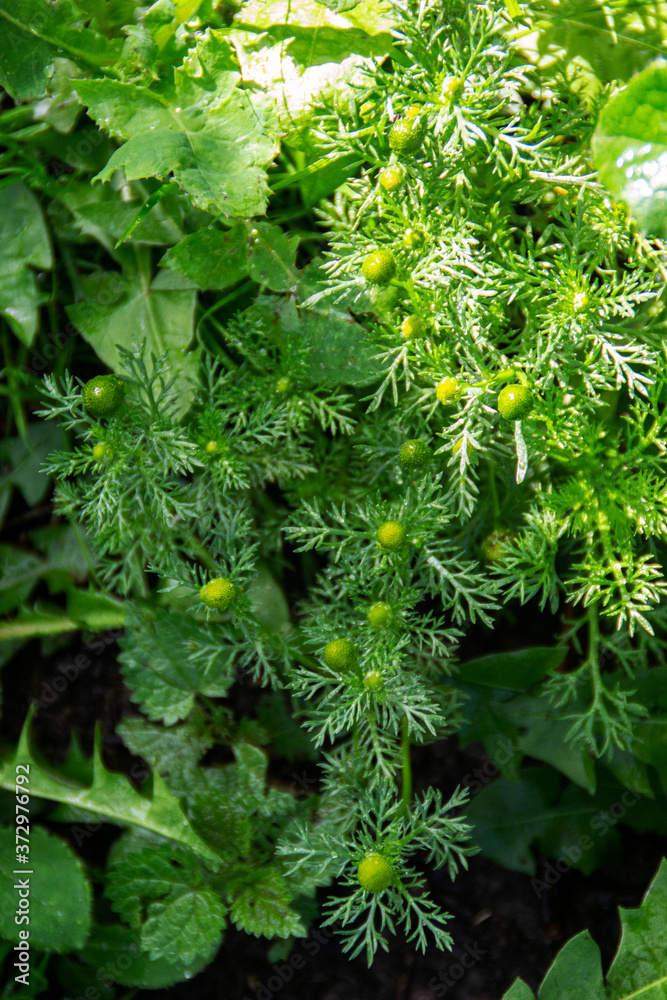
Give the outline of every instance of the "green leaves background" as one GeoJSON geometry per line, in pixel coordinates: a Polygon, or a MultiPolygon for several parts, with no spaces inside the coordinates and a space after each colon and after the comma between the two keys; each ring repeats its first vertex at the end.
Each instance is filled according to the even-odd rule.
{"type": "MultiPolygon", "coordinates": [[[[363,163],[373,172],[386,153],[382,101],[360,121],[353,91],[341,87],[390,53],[401,66],[391,30],[393,17],[380,2],[249,2],[226,24],[208,2],[157,3],[135,15],[133,2],[0,0],[0,81],[17,101],[39,101],[12,109],[9,181],[0,191],[0,311],[23,348],[34,344],[47,285],[61,276],[53,261],[65,261],[72,291],[66,315],[103,364],[118,371],[122,349],[141,341],[178,373],[182,415],[193,396],[202,340],[237,299],[253,297],[247,342],[249,367],[293,348],[301,398],[286,396],[286,406],[318,405],[322,427],[333,423],[316,390],[369,386],[383,370],[366,317],[376,314],[391,336],[393,300],[370,296],[356,279],[335,307],[319,295],[329,280],[316,262],[302,272],[300,264],[318,248],[311,232],[299,228],[299,210],[334,190],[363,163]],[[362,148],[321,148],[321,123],[307,103],[321,93],[362,148]],[[270,190],[293,192],[302,201],[274,209],[270,190]],[[38,155],[20,152],[31,141],[38,155]],[[26,184],[12,179],[24,169],[26,184]]],[[[200,968],[214,956],[227,920],[251,934],[284,938],[304,933],[303,900],[313,889],[307,880],[290,881],[272,855],[276,835],[311,808],[267,783],[266,755],[256,744],[284,743],[284,755],[314,752],[298,740],[277,700],[237,726],[220,710],[205,729],[198,711],[207,699],[223,698],[233,679],[225,651],[208,663],[188,655],[209,634],[201,621],[171,614],[168,606],[127,612],[103,594],[81,589],[87,564],[72,535],[36,533],[30,552],[7,547],[0,598],[10,613],[44,580],[52,595],[64,594],[62,608],[40,605],[13,618],[5,639],[128,623],[122,666],[136,701],[155,724],[128,719],[118,732],[154,768],[151,789],[140,791],[104,767],[99,743],[91,765],[73,753],[56,776],[37,759],[25,729],[18,750],[35,770],[35,796],[60,803],[56,817],[95,816],[129,827],[119,842],[106,890],[124,923],[90,929],[87,904],[91,893],[78,861],[61,840],[38,833],[35,847],[46,870],[58,865],[71,882],[81,917],[47,907],[39,922],[53,922],[53,948],[78,951],[95,965],[132,948],[135,962],[118,981],[157,988],[200,968]],[[200,760],[213,743],[234,747],[234,765],[203,768],[200,760]]],[[[586,747],[567,745],[567,726],[531,689],[562,664],[560,647],[473,660],[459,686],[468,698],[463,739],[479,739],[489,748],[500,733],[513,748],[500,779],[481,791],[469,811],[486,856],[526,874],[535,871],[534,848],[554,856],[628,785],[647,797],[627,821],[659,829],[661,801],[651,783],[665,770],[664,713],[637,725],[635,747],[596,767],[586,747]],[[520,768],[525,755],[552,768],[520,768]]],[[[602,112],[594,147],[601,178],[633,211],[645,232],[661,232],[664,225],[664,68],[653,67],[635,79],[602,112]]],[[[554,51],[580,69],[593,101],[603,85],[643,66],[660,32],[640,11],[614,12],[568,0],[554,13],[552,4],[507,4],[511,17],[537,16],[537,58],[554,51]]],[[[0,506],[5,512],[16,487],[29,505],[44,497],[49,484],[36,466],[57,441],[20,425],[4,446],[0,506]]],[[[601,976],[590,939],[583,935],[564,950],[561,964],[542,988],[545,996],[599,995],[601,976]]],[[[472,93],[463,128],[468,159],[485,122],[483,95],[472,93]]],[[[553,162],[530,152],[534,135],[526,126],[527,155],[499,200],[505,213],[521,174],[553,162]]],[[[579,864],[584,872],[613,861],[618,845],[614,829],[579,864]]],[[[582,300],[579,259],[573,251],[569,286],[553,313],[582,300]]],[[[289,628],[289,610],[276,583],[266,625],[289,628]]],[[[630,961],[618,966],[617,989],[661,990],[630,974],[630,961]]],[[[389,454],[396,443],[369,422],[369,440],[389,454]]],[[[269,363],[261,390],[272,404],[278,374],[269,363]]],[[[605,347],[623,375],[632,365],[614,343],[605,347]]],[[[330,488],[319,453],[315,491],[330,488]]],[[[453,312],[447,319],[447,336],[466,324],[453,312]]],[[[496,182],[479,164],[479,190],[496,182]]],[[[505,153],[522,160],[508,130],[505,153]]],[[[498,178],[509,167],[494,145],[498,178]]],[[[6,789],[11,785],[11,754],[1,775],[6,789]]],[[[57,887],[45,882],[46,897],[62,902],[57,887]]],[[[436,129],[450,128],[448,104],[436,129]]],[[[440,79],[427,100],[442,99],[440,79]]],[[[652,952],[641,959],[659,975],[652,952]]],[[[516,996],[530,997],[529,988],[517,983],[516,996]]],[[[649,489],[640,479],[631,500],[649,489]]]]}
{"type": "Polygon", "coordinates": [[[593,141],[594,160],[601,178],[617,199],[625,203],[644,234],[667,237],[667,67],[657,63],[640,73],[603,108],[593,141]]]}
{"type": "MultiPolygon", "coordinates": [[[[603,980],[599,949],[586,930],[582,932],[568,942],[560,952],[540,987],[537,1000],[628,1000],[640,996],[649,1000],[664,1000],[667,988],[667,964],[664,947],[665,926],[667,922],[667,861],[663,861],[640,907],[634,910],[620,909],[621,937],[618,950],[606,977],[606,989],[603,980]]],[[[504,995],[503,1000],[536,1000],[532,990],[520,979],[504,995]]]]}
{"type": "Polygon", "coordinates": [[[37,332],[39,307],[46,299],[44,292],[39,290],[36,282],[35,269],[50,270],[53,265],[53,256],[50,238],[40,206],[36,198],[23,183],[12,184],[0,191],[0,244],[2,251],[0,258],[0,310],[8,320],[13,331],[27,346],[31,346],[37,332]]]}
{"type": "MultiPolygon", "coordinates": [[[[191,348],[196,289],[222,289],[246,278],[274,291],[286,291],[298,279],[294,266],[298,236],[285,237],[281,229],[261,221],[252,224],[236,222],[264,214],[269,196],[268,169],[278,153],[280,133],[287,129],[299,143],[310,123],[306,106],[324,88],[341,85],[371,59],[385,56],[391,46],[391,17],[379,0],[362,0],[341,14],[311,0],[289,5],[248,2],[232,24],[225,24],[208,0],[180,3],[170,13],[158,4],[141,11],[134,25],[135,5],[128,0],[104,6],[89,0],[18,0],[18,4],[0,3],[0,81],[17,101],[45,96],[39,113],[64,135],[53,154],[79,166],[93,142],[93,157],[106,151],[95,136],[75,127],[84,107],[103,131],[120,143],[96,176],[105,184],[122,179],[133,196],[122,205],[105,190],[77,192],[76,182],[58,193],[79,231],[93,237],[110,251],[120,269],[96,274],[79,288],[76,302],[68,307],[69,318],[107,367],[119,371],[118,344],[128,349],[145,340],[149,350],[164,353],[181,374],[181,390],[187,394],[185,378],[194,374],[199,356],[191,348]],[[179,221],[154,206],[137,226],[141,212],[164,197],[161,188],[128,188],[128,181],[172,179],[199,212],[188,223],[198,231],[186,236],[179,221]],[[162,263],[181,271],[182,280],[152,272],[149,257],[137,245],[177,242],[186,237],[162,263]],[[135,244],[135,255],[115,248],[119,236],[135,244]],[[211,218],[231,226],[230,230],[205,228],[211,218]],[[188,35],[185,22],[201,27],[188,35]]],[[[26,186],[1,191],[3,237],[0,247],[0,308],[19,337],[30,346],[37,330],[37,310],[45,296],[35,283],[34,269],[48,270],[53,265],[50,238],[37,202],[26,186]]],[[[329,169],[326,163],[313,176],[329,169]]]]}

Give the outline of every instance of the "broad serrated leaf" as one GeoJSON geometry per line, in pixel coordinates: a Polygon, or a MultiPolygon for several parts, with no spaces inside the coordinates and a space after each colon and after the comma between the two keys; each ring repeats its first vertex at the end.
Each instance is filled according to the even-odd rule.
{"type": "Polygon", "coordinates": [[[160,265],[172,269],[192,281],[202,290],[222,290],[236,283],[248,275],[248,232],[246,226],[239,224],[226,231],[214,228],[205,228],[187,236],[165,254],[160,261],[160,265]]]}
{"type": "Polygon", "coordinates": [[[18,746],[4,762],[0,774],[0,787],[14,790],[17,763],[29,766],[31,795],[87,810],[121,825],[137,825],[167,838],[190,849],[215,869],[219,866],[219,858],[194,832],[182,811],[179,802],[168,790],[157,774],[153,773],[152,792],[150,796],[136,792],[127,778],[123,775],[107,771],[101,758],[100,747],[101,737],[98,729],[94,750],[92,783],[84,785],[59,777],[57,773],[43,766],[31,750],[29,736],[32,708],[22,731],[18,746]]]}
{"type": "Polygon", "coordinates": [[[601,180],[618,200],[625,202],[643,232],[662,237],[667,236],[667,80],[667,66],[660,63],[649,67],[632,79],[628,85],[611,99],[602,111],[592,142],[594,159],[601,180]]]}
{"type": "Polygon", "coordinates": [[[245,857],[250,853],[253,833],[253,825],[248,811],[240,800],[224,794],[214,787],[205,785],[190,795],[189,812],[190,821],[197,833],[226,862],[245,857]]]}
{"type": "Polygon", "coordinates": [[[122,652],[119,659],[123,666],[123,674],[133,693],[133,698],[152,720],[160,720],[170,725],[190,714],[197,692],[212,697],[222,697],[234,681],[234,673],[229,669],[231,652],[223,647],[219,657],[200,662],[193,657],[204,632],[208,632],[208,627],[194,618],[178,614],[167,608],[133,608],[129,612],[127,635],[120,641],[122,652]]]}
{"type": "Polygon", "coordinates": [[[251,96],[238,85],[241,79],[233,47],[221,32],[209,31],[189,54],[183,66],[176,69],[174,85],[164,81],[153,89],[111,80],[77,81],[77,92],[99,125],[124,141],[98,176],[100,180],[109,180],[115,170],[122,169],[128,180],[153,176],[163,178],[171,175],[199,208],[227,216],[263,214],[268,194],[266,168],[277,151],[271,104],[260,94],[251,96]]]}
{"type": "Polygon", "coordinates": [[[220,934],[224,926],[226,909],[218,895],[202,883],[201,870],[185,852],[175,851],[167,845],[160,845],[123,857],[109,873],[106,892],[115,910],[135,929],[140,929],[142,947],[155,959],[165,959],[170,962],[187,965],[209,954],[220,940],[220,934]]]}
{"type": "Polygon", "coordinates": [[[165,959],[153,960],[148,953],[140,948],[136,932],[120,924],[110,925],[95,925],[85,948],[79,955],[82,960],[99,971],[100,975],[128,987],[138,987],[146,989],[160,989],[196,975],[213,957],[213,952],[218,949],[216,942],[208,955],[199,957],[191,963],[187,964],[181,961],[170,962],[165,959]]]}
{"type": "Polygon", "coordinates": [[[89,19],[71,0],[56,0],[48,3],[43,0],[0,0],[0,83],[15,100],[24,100],[41,96],[45,90],[49,68],[57,56],[64,55],[81,66],[98,68],[111,66],[122,50],[122,39],[109,39],[83,24],[89,19]]]}
{"type": "Polygon", "coordinates": [[[300,917],[290,906],[291,895],[284,881],[278,872],[269,870],[250,876],[246,885],[234,896],[230,911],[230,918],[238,928],[256,936],[276,937],[305,936],[306,932],[300,917]]]}
{"type": "Polygon", "coordinates": [[[161,265],[171,268],[194,282],[202,289],[223,289],[248,276],[261,285],[275,291],[286,291],[297,282],[299,273],[295,266],[295,257],[299,239],[296,235],[286,235],[280,227],[256,221],[252,226],[240,224],[227,231],[211,228],[201,230],[186,237],[163,257],[161,265]]]}
{"type": "Polygon", "coordinates": [[[251,847],[253,828],[252,817],[266,805],[266,773],[269,759],[262,750],[243,740],[232,745],[236,763],[223,766],[203,768],[193,783],[188,795],[190,820],[199,834],[222,857],[228,860],[248,854],[251,847]]]}
{"type": "MultiPolygon", "coordinates": [[[[352,317],[348,311],[336,308],[331,302],[310,307],[304,304],[299,307],[291,300],[268,303],[270,310],[265,311],[264,321],[271,336],[280,341],[298,334],[309,354],[307,376],[319,389],[343,385],[366,386],[375,381],[382,370],[381,364],[375,360],[377,349],[370,341],[363,328],[352,317]]],[[[302,301],[316,289],[324,287],[318,280],[314,269],[310,268],[301,276],[297,292],[298,300],[302,301]]]]}
{"type": "Polygon", "coordinates": [[[197,868],[193,871],[192,878],[188,878],[187,860],[162,844],[137,853],[133,853],[110,870],[107,880],[106,894],[111,901],[114,910],[131,926],[136,927],[141,923],[143,898],[154,900],[168,894],[174,886],[189,886],[192,881],[197,879],[197,868]],[[174,864],[176,860],[184,862],[183,868],[174,864]]]}
{"type": "MultiPolygon", "coordinates": [[[[29,928],[31,946],[62,952],[78,949],[84,945],[91,923],[91,890],[82,865],[67,843],[38,826],[32,825],[24,840],[16,839],[22,828],[0,828],[0,874],[3,880],[3,896],[9,897],[14,893],[14,906],[0,908],[0,935],[14,942],[18,942],[20,928],[29,928]],[[29,894],[22,893],[23,898],[29,900],[29,923],[15,921],[15,911],[19,911],[19,890],[11,887],[23,883],[29,894]],[[29,864],[21,865],[17,859],[26,857],[16,850],[17,844],[29,843],[29,864]],[[14,869],[24,869],[28,874],[14,874],[14,869]]],[[[34,794],[30,773],[30,793],[34,794]]]]}
{"type": "Polygon", "coordinates": [[[186,725],[173,727],[168,729],[152,725],[139,718],[122,720],[115,729],[133,753],[144,758],[151,766],[157,769],[172,793],[182,798],[195,790],[193,786],[197,773],[197,764],[212,744],[212,737],[196,731],[192,726],[186,725]]]}
{"type": "Polygon", "coordinates": [[[261,749],[246,742],[236,743],[233,749],[236,760],[236,774],[238,794],[246,803],[248,808],[256,808],[265,795],[266,775],[268,764],[267,754],[261,749]]]}
{"type": "Polygon", "coordinates": [[[72,132],[83,110],[73,87],[73,80],[82,74],[78,67],[70,60],[58,58],[53,62],[47,82],[47,95],[33,107],[33,115],[36,120],[48,123],[57,134],[66,135],[72,132]]]}
{"type": "Polygon", "coordinates": [[[212,890],[203,888],[188,888],[178,893],[174,890],[167,900],[151,903],[148,908],[148,917],[142,929],[141,944],[153,958],[163,958],[171,962],[181,961],[186,964],[208,955],[220,942],[225,923],[226,910],[219,897],[212,890]]]}
{"type": "Polygon", "coordinates": [[[6,318],[17,337],[30,347],[37,332],[39,306],[45,301],[45,296],[37,287],[35,276],[31,268],[52,269],[53,258],[50,240],[40,206],[32,192],[23,183],[17,183],[0,190],[0,311],[6,318]]]}

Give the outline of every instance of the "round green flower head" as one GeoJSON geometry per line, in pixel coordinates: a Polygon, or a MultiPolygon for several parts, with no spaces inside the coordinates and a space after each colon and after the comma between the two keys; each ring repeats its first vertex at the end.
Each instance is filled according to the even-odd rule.
{"type": "Polygon", "coordinates": [[[394,868],[388,860],[376,852],[368,853],[358,866],[357,873],[358,882],[364,890],[375,893],[384,891],[392,884],[394,877],[394,868]]]}
{"type": "Polygon", "coordinates": [[[113,450],[109,444],[105,442],[100,442],[93,447],[93,457],[95,461],[100,462],[106,461],[106,462],[110,461],[113,456],[113,450]]]}
{"type": "Polygon", "coordinates": [[[533,408],[533,394],[527,386],[518,384],[505,386],[498,395],[497,408],[501,415],[505,419],[517,421],[527,416],[533,408]]]}
{"type": "Polygon", "coordinates": [[[277,393],[286,393],[290,391],[291,385],[291,380],[287,377],[281,377],[276,383],[275,388],[277,393]]]}
{"type": "Polygon", "coordinates": [[[338,638],[328,643],[325,647],[323,654],[323,660],[326,666],[333,670],[340,671],[346,671],[353,667],[356,661],[356,649],[353,643],[347,638],[338,638]]]}
{"type": "Polygon", "coordinates": [[[365,674],[363,683],[366,689],[372,692],[378,691],[383,685],[383,677],[381,672],[377,670],[371,670],[365,674]]]}
{"type": "Polygon", "coordinates": [[[368,620],[371,627],[378,629],[386,627],[389,623],[392,617],[392,613],[390,605],[384,602],[375,602],[370,607],[368,611],[368,620]]]}
{"type": "Polygon", "coordinates": [[[440,381],[436,386],[436,395],[438,400],[445,405],[455,402],[459,395],[461,387],[459,380],[453,377],[449,377],[440,381]]]}
{"type": "Polygon", "coordinates": [[[402,186],[405,176],[405,171],[400,165],[396,164],[388,166],[381,171],[379,178],[380,184],[387,193],[394,193],[402,186]]]}
{"type": "Polygon", "coordinates": [[[119,408],[124,398],[124,385],[115,375],[99,375],[88,381],[84,386],[82,396],[86,411],[92,416],[98,419],[113,416],[119,408]]]}
{"type": "Polygon", "coordinates": [[[223,578],[217,578],[211,580],[200,589],[200,599],[209,607],[224,611],[235,599],[237,595],[237,591],[235,586],[230,580],[223,578]]]}
{"type": "Polygon", "coordinates": [[[388,551],[393,552],[398,551],[403,545],[406,539],[406,529],[400,522],[394,521],[387,521],[379,527],[376,534],[376,538],[381,547],[388,551]]]}
{"type": "Polygon", "coordinates": [[[214,440],[209,440],[205,446],[204,451],[209,455],[214,455],[218,453],[219,449],[218,443],[214,440]]]}
{"type": "Polygon", "coordinates": [[[506,529],[498,529],[491,532],[484,540],[481,546],[483,554],[486,560],[492,562],[500,560],[504,555],[501,548],[502,544],[516,537],[516,533],[506,529]]]}
{"type": "Polygon", "coordinates": [[[421,439],[411,439],[404,442],[399,451],[398,459],[401,466],[408,470],[419,470],[425,467],[429,462],[431,458],[431,452],[426,442],[421,439]]]}
{"type": "Polygon", "coordinates": [[[422,144],[426,131],[426,127],[418,112],[409,114],[395,122],[392,126],[389,133],[389,145],[393,152],[410,154],[415,152],[422,144]]]}
{"type": "Polygon", "coordinates": [[[361,268],[363,276],[369,284],[382,285],[386,284],[396,275],[396,264],[393,255],[389,249],[381,248],[369,254],[364,260],[361,268]]]}
{"type": "Polygon", "coordinates": [[[407,248],[411,250],[417,250],[424,246],[426,237],[422,230],[413,228],[408,228],[404,234],[404,243],[407,248]]]}
{"type": "Polygon", "coordinates": [[[408,340],[424,336],[426,331],[426,324],[422,317],[413,314],[408,316],[403,320],[400,328],[403,339],[408,340]]]}

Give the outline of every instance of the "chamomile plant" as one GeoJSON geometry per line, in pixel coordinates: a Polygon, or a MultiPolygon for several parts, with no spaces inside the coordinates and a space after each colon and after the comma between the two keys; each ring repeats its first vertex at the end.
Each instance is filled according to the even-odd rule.
{"type": "MultiPolygon", "coordinates": [[[[600,185],[589,163],[590,140],[603,95],[584,96],[558,63],[545,81],[509,35],[508,4],[405,0],[397,6],[391,65],[369,60],[345,93],[323,92],[308,113],[307,143],[316,165],[357,164],[319,211],[327,248],[299,272],[291,243],[276,238],[279,279],[273,280],[245,226],[211,217],[163,258],[199,275],[205,295],[216,246],[262,285],[252,302],[229,317],[230,294],[201,315],[193,376],[142,349],[120,350],[122,370],[93,386],[47,378],[45,417],[58,419],[75,441],[74,450],[51,456],[59,512],[84,524],[96,545],[98,580],[128,602],[121,663],[133,697],[154,723],[181,724],[200,706],[213,714],[236,680],[272,686],[284,696],[318,755],[321,777],[315,808],[285,810],[276,848],[290,885],[334,885],[324,912],[350,952],[371,958],[400,927],[417,947],[451,947],[446,915],[429,893],[419,860],[456,874],[471,850],[464,791],[413,793],[413,748],[449,735],[473,709],[458,646],[467,632],[492,629],[511,601],[569,615],[558,640],[578,661],[531,678],[533,707],[544,723],[567,721],[567,744],[589,760],[632,750],[636,726],[649,710],[635,684],[667,650],[664,456],[667,449],[662,301],[667,266],[662,242],[647,242],[600,185]]],[[[258,813],[277,798],[255,785],[258,813]]]]}
{"type": "Polygon", "coordinates": [[[366,794],[363,809],[355,810],[344,829],[326,815],[315,836],[306,837],[304,825],[299,823],[280,845],[279,853],[290,857],[290,874],[303,872],[325,884],[333,876],[342,889],[341,897],[332,899],[326,904],[324,926],[334,925],[339,928],[344,950],[354,956],[365,952],[369,966],[378,948],[389,951],[388,937],[401,929],[420,951],[425,951],[430,943],[443,950],[452,948],[452,939],[445,927],[451,915],[440,909],[424,890],[425,878],[411,861],[417,852],[437,867],[445,867],[453,879],[460,867],[467,867],[469,827],[457,813],[466,802],[467,793],[459,790],[445,803],[439,791],[430,788],[424,795],[412,800],[409,807],[395,798],[393,783],[382,780],[366,794]]]}
{"type": "MultiPolygon", "coordinates": [[[[665,443],[662,295],[666,271],[664,245],[657,238],[649,244],[590,171],[590,140],[604,96],[599,91],[588,106],[561,67],[553,68],[547,90],[536,69],[508,39],[508,13],[503,4],[407,3],[396,36],[401,72],[375,67],[357,87],[357,109],[373,95],[373,122],[361,130],[358,110],[341,116],[324,100],[318,110],[317,141],[328,156],[358,156],[367,166],[321,214],[334,233],[324,266],[330,287],[317,301],[374,311],[373,337],[382,371],[367,397],[369,412],[399,411],[404,433],[402,468],[407,475],[417,453],[408,442],[423,437],[433,457],[428,485],[406,493],[403,510],[388,511],[389,480],[380,478],[376,509],[383,512],[376,536],[385,559],[399,559],[405,545],[418,574],[447,600],[454,591],[453,618],[490,616],[494,601],[535,599],[555,612],[566,599],[577,609],[577,631],[588,632],[592,645],[575,672],[553,675],[544,691],[572,725],[569,737],[599,755],[631,746],[633,723],[643,712],[624,688],[633,681],[607,680],[599,652],[617,631],[629,649],[647,632],[662,649],[660,603],[667,596],[662,538],[667,527],[667,499],[661,474],[665,443]],[[430,501],[442,511],[429,531],[412,520],[417,494],[437,484],[430,501]],[[461,553],[477,550],[484,572],[457,563],[453,538],[462,540],[461,553]]],[[[348,543],[338,523],[324,533],[324,512],[307,509],[301,517],[301,537],[338,555],[348,543]]],[[[355,504],[344,512],[348,527],[364,510],[355,504]]],[[[370,548],[359,557],[367,565],[370,548]]]]}

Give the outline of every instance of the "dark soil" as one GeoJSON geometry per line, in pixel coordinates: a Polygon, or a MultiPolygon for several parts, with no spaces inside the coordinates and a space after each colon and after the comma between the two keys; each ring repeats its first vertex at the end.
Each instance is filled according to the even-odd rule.
{"type": "MultiPolygon", "coordinates": [[[[588,878],[572,869],[538,897],[529,876],[510,872],[477,855],[453,884],[443,871],[429,871],[429,887],[434,898],[452,914],[453,952],[418,953],[400,939],[392,940],[390,954],[379,953],[370,970],[362,957],[349,961],[331,932],[314,928],[307,939],[296,942],[289,958],[272,963],[267,960],[268,942],[229,929],[216,960],[194,979],[160,992],[164,1000],[382,1000],[498,1000],[518,975],[536,989],[560,947],[577,932],[587,927],[601,949],[604,968],[608,968],[619,939],[618,906],[637,907],[666,850],[665,839],[620,827],[623,863],[615,877],[599,871],[588,878]]],[[[42,755],[57,764],[64,759],[72,732],[77,734],[86,752],[91,753],[95,723],[101,726],[105,761],[110,768],[128,773],[136,761],[114,733],[121,717],[136,713],[120,675],[114,634],[86,642],[77,636],[68,648],[41,659],[38,642],[24,647],[4,670],[5,708],[0,733],[3,742],[16,742],[31,699],[41,702],[33,725],[34,743],[42,755]],[[60,692],[54,690],[53,679],[60,675],[68,682],[60,692]],[[70,667],[79,663],[76,677],[70,667]]],[[[433,784],[448,794],[470,771],[488,759],[478,743],[459,750],[455,737],[414,751],[415,788],[433,784]]],[[[100,868],[119,829],[106,825],[76,849],[96,868],[100,868]]],[[[310,762],[291,764],[281,759],[271,761],[271,775],[278,779],[315,766],[310,762]]],[[[544,641],[554,623],[541,620],[522,636],[522,644],[544,641]]],[[[232,693],[240,714],[250,709],[255,692],[239,684],[232,693]]],[[[479,655],[485,644],[485,636],[477,636],[468,655],[479,655]]],[[[548,860],[539,859],[537,876],[543,880],[548,860]]],[[[134,1000],[152,1000],[155,992],[138,992],[134,1000]]],[[[66,836],[66,824],[52,826],[66,836]]]]}

